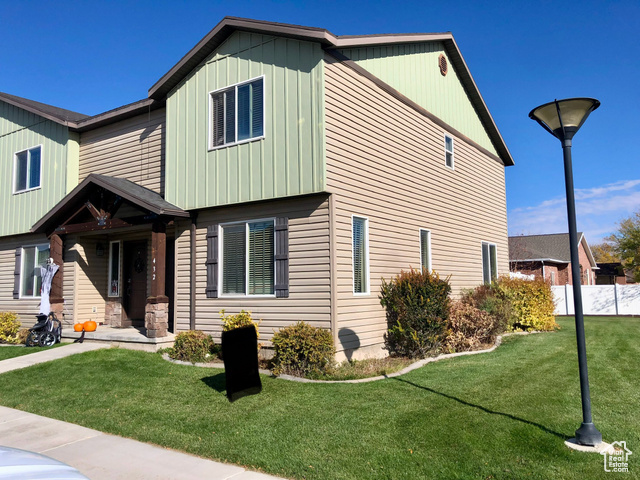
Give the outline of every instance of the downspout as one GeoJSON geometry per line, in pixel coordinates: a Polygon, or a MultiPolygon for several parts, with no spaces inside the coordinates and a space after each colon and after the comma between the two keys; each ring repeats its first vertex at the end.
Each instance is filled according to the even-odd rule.
{"type": "Polygon", "coordinates": [[[545,267],[544,260],[542,260],[542,273],[543,281],[546,281],[545,267]]]}
{"type": "Polygon", "coordinates": [[[196,330],[196,270],[197,258],[196,253],[197,213],[192,211],[190,229],[190,299],[189,330],[196,330]]]}

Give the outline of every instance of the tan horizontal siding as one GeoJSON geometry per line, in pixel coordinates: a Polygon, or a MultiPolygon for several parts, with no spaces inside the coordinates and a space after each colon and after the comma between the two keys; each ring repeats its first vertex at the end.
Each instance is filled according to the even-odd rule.
{"type": "Polygon", "coordinates": [[[80,139],[79,180],[81,181],[91,173],[101,174],[130,180],[164,195],[165,141],[165,109],[163,108],[86,132],[82,133],[80,139]]]}
{"type": "Polygon", "coordinates": [[[107,298],[108,270],[108,243],[106,237],[83,237],[68,248],[75,253],[75,289],[74,316],[76,321],[81,323],[90,320],[103,323],[105,315],[105,302],[107,298]],[[104,249],[104,255],[100,257],[96,255],[96,246],[98,242],[102,242],[104,249]]]}
{"type": "MultiPolygon", "coordinates": [[[[237,313],[242,309],[251,311],[254,319],[261,319],[260,330],[260,340],[268,344],[274,332],[283,327],[302,320],[316,326],[329,329],[331,325],[330,314],[331,293],[330,288],[329,202],[326,195],[322,195],[234,207],[211,209],[200,212],[197,221],[196,262],[196,328],[212,334],[215,338],[219,338],[221,331],[220,312],[223,308],[227,315],[237,313]],[[206,233],[208,225],[219,223],[257,219],[272,217],[289,217],[289,263],[290,293],[288,298],[221,297],[216,299],[206,298],[206,233]]],[[[176,241],[176,312],[175,319],[177,331],[187,330],[189,326],[190,231],[188,222],[181,222],[176,241]]]]}
{"type": "Polygon", "coordinates": [[[43,235],[37,235],[29,234],[19,236],[5,237],[0,240],[0,312],[5,312],[9,311],[17,313],[24,327],[31,327],[36,321],[35,315],[40,314],[40,298],[27,298],[13,299],[14,280],[15,258],[16,248],[21,247],[48,243],[48,239],[43,235]]]}
{"type": "Polygon", "coordinates": [[[382,343],[386,326],[385,313],[378,300],[381,278],[390,279],[402,269],[420,268],[420,228],[431,230],[432,267],[443,277],[450,276],[454,294],[482,283],[481,242],[486,241],[496,243],[498,248],[498,266],[500,273],[508,272],[507,234],[504,166],[459,138],[454,138],[454,171],[444,165],[444,130],[349,68],[327,56],[325,66],[327,188],[335,197],[334,237],[336,244],[336,319],[340,348],[368,347],[382,343]],[[370,295],[353,295],[352,250],[352,215],[369,218],[370,295]]]}

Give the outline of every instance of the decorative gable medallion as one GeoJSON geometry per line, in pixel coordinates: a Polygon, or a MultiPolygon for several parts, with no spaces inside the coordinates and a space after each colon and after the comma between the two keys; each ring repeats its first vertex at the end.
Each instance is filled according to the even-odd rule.
{"type": "Polygon", "coordinates": [[[440,72],[442,76],[446,76],[448,71],[448,63],[446,58],[443,54],[439,54],[438,61],[440,72]]]}

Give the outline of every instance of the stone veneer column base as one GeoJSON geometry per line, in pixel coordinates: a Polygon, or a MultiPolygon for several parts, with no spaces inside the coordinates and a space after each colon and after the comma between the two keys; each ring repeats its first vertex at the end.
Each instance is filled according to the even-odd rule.
{"type": "Polygon", "coordinates": [[[167,336],[168,332],[168,312],[169,306],[168,302],[163,302],[153,303],[147,302],[145,309],[145,326],[148,338],[158,338],[167,336]]]}
{"type": "Polygon", "coordinates": [[[105,324],[117,328],[121,328],[131,326],[131,321],[123,318],[122,298],[115,298],[107,301],[105,305],[105,324]]]}

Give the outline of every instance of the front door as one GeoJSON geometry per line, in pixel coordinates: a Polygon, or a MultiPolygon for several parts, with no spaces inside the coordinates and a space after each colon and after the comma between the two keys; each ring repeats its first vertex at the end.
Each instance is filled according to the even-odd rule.
{"type": "Polygon", "coordinates": [[[147,292],[147,241],[130,241],[123,244],[124,300],[124,307],[127,318],[134,327],[144,327],[145,311],[147,292]]]}

